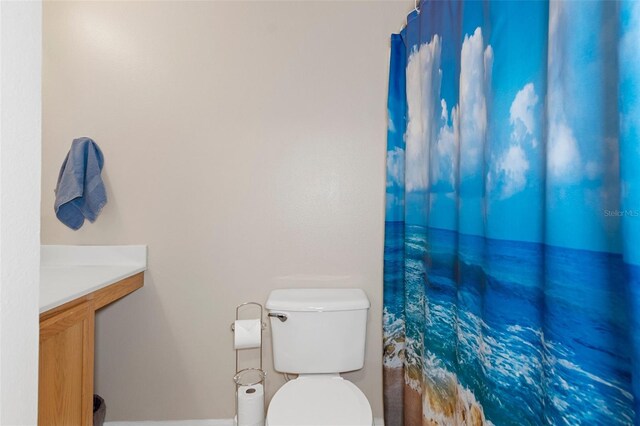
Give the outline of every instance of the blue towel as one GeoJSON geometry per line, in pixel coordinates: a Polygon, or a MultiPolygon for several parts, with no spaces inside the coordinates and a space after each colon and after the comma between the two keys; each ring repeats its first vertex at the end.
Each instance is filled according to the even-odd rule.
{"type": "Polygon", "coordinates": [[[92,222],[94,222],[107,201],[106,193],[101,174],[104,162],[103,154],[97,144],[90,138],[83,137],[74,140],[70,150],[61,167],[55,192],[56,196],[54,207],[56,215],[60,221],[73,230],[79,229],[83,224],[85,218],[92,222]]]}

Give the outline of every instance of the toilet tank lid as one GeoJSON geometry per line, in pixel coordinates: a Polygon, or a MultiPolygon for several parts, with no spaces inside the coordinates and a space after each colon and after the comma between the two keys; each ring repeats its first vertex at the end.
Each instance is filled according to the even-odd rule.
{"type": "Polygon", "coordinates": [[[362,289],[352,288],[347,289],[341,288],[339,289],[279,289],[271,291],[266,303],[266,309],[271,310],[310,312],[341,311],[369,309],[370,303],[365,293],[362,289]]]}

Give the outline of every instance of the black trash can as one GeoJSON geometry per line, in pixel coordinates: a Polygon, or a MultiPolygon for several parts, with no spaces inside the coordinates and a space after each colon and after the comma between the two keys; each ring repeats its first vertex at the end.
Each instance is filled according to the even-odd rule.
{"type": "Polygon", "coordinates": [[[98,395],[93,395],[93,426],[103,426],[105,418],[106,412],[106,405],[104,399],[98,395]]]}

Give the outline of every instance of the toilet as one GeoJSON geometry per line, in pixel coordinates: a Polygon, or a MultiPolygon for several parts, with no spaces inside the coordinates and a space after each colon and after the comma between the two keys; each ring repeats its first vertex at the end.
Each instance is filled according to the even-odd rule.
{"type": "Polygon", "coordinates": [[[362,369],[364,362],[367,315],[371,303],[362,289],[279,289],[271,292],[266,303],[271,329],[274,367],[276,371],[291,374],[299,374],[297,378],[287,382],[274,394],[267,411],[266,426],[373,426],[373,419],[371,407],[365,395],[356,385],[341,377],[340,373],[362,369]]]}

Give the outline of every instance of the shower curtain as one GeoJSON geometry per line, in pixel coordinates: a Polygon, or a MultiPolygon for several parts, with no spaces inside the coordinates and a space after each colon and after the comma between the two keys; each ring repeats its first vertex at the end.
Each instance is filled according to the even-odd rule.
{"type": "Polygon", "coordinates": [[[419,11],[408,16],[406,29],[392,36],[389,93],[384,274],[384,396],[386,425],[640,425],[640,58],[640,1],[423,1],[419,11]]]}

